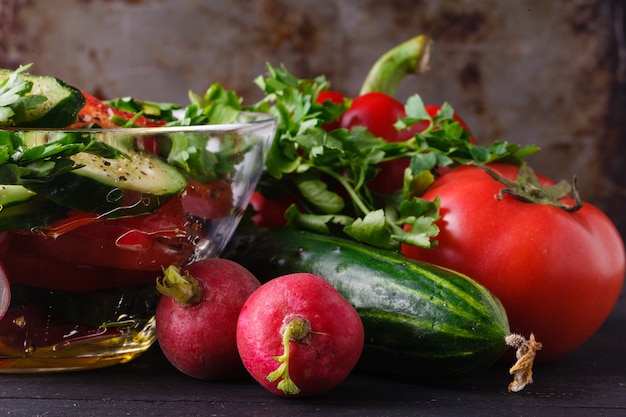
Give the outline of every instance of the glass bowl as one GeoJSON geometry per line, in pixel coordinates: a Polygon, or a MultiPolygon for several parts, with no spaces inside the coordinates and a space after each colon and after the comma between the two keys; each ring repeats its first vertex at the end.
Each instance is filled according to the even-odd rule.
{"type": "Polygon", "coordinates": [[[66,371],[104,367],[132,360],[150,347],[155,340],[154,312],[158,298],[155,281],[167,265],[181,266],[194,260],[219,256],[239,222],[260,176],[275,130],[275,120],[266,114],[242,113],[234,124],[180,127],[56,130],[0,130],[0,142],[14,147],[18,151],[4,164],[0,154],[0,261],[4,270],[0,271],[0,373],[28,373],[66,371]]]}

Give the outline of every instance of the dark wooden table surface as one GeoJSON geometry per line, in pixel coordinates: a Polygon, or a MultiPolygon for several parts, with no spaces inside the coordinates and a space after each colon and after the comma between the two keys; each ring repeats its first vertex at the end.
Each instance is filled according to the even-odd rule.
{"type": "Polygon", "coordinates": [[[309,399],[287,399],[274,396],[249,379],[231,383],[211,383],[190,378],[180,373],[170,365],[156,346],[139,358],[127,364],[96,370],[59,374],[23,375],[0,375],[0,415],[15,416],[160,416],[359,416],[565,416],[569,417],[626,416],[626,296],[624,290],[620,301],[602,328],[583,346],[557,361],[537,364],[535,368],[535,382],[520,393],[509,393],[506,388],[510,380],[507,364],[499,364],[482,374],[464,378],[437,386],[425,386],[386,380],[364,375],[354,374],[334,390],[320,397],[309,399]]]}

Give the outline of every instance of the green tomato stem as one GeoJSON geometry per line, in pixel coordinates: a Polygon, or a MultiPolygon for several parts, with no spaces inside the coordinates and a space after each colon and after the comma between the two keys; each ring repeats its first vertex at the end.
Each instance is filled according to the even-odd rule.
{"type": "Polygon", "coordinates": [[[164,275],[162,277],[158,277],[156,283],[157,290],[162,294],[170,297],[174,299],[178,302],[184,305],[189,305],[197,303],[200,300],[202,292],[197,280],[186,271],[184,276],[182,275],[180,269],[173,265],[171,265],[163,270],[164,275]]]}
{"type": "Polygon", "coordinates": [[[485,165],[477,165],[495,180],[503,184],[505,187],[501,189],[496,198],[500,201],[505,194],[509,194],[521,201],[529,203],[551,205],[569,212],[574,212],[579,210],[583,207],[583,202],[576,188],[576,176],[571,184],[563,180],[556,184],[549,186],[541,186],[533,169],[524,162],[520,167],[518,175],[514,181],[509,180],[500,175],[485,165]],[[568,204],[561,201],[561,199],[569,195],[571,193],[574,203],[568,204]]]}
{"type": "Polygon", "coordinates": [[[289,373],[290,345],[290,341],[302,342],[306,342],[311,330],[310,323],[305,319],[300,317],[296,317],[283,326],[282,333],[283,354],[273,358],[280,363],[277,369],[268,374],[267,379],[270,383],[280,379],[276,387],[288,395],[295,395],[299,394],[300,390],[291,378],[289,373]]]}
{"type": "Polygon", "coordinates": [[[398,86],[404,77],[408,74],[419,74],[424,72],[429,69],[431,52],[433,43],[431,39],[425,35],[420,35],[396,46],[381,56],[375,63],[370,70],[361,88],[360,95],[375,91],[394,96],[398,86]]]}

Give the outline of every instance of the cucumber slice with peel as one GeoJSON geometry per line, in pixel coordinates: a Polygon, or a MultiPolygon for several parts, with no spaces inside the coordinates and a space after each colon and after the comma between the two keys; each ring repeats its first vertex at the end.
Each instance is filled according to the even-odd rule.
{"type": "Polygon", "coordinates": [[[36,194],[30,190],[20,185],[8,185],[0,184],[0,210],[14,205],[23,203],[33,198],[36,194]]]}
{"type": "Polygon", "coordinates": [[[117,158],[106,158],[93,154],[82,152],[69,157],[81,167],[53,178],[46,182],[36,182],[24,184],[28,189],[59,205],[113,218],[138,215],[152,212],[170,198],[184,190],[187,184],[185,177],[174,167],[168,164],[157,156],[147,152],[129,152],[117,158]]]}
{"type": "MultiPolygon", "coordinates": [[[[76,122],[78,113],[85,104],[85,99],[80,90],[68,85],[56,77],[31,75],[26,73],[21,73],[20,77],[33,84],[31,90],[26,96],[42,96],[46,98],[32,108],[20,109],[9,121],[0,121],[0,127],[31,127],[54,128],[65,127],[76,122]]],[[[0,69],[0,84],[9,78],[14,72],[6,69],[0,69]]]]}

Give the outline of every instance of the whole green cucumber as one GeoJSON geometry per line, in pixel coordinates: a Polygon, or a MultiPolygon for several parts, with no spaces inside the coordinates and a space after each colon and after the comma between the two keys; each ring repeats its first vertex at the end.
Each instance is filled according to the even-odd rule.
{"type": "Polygon", "coordinates": [[[287,273],[308,272],[321,276],[334,286],[358,311],[365,328],[365,345],[358,368],[367,372],[416,381],[441,379],[464,375],[484,370],[494,364],[507,349],[505,338],[510,332],[506,313],[499,300],[486,289],[465,275],[436,266],[410,260],[395,252],[382,250],[344,239],[284,227],[263,231],[249,232],[237,231],[222,256],[235,261],[247,268],[263,282],[287,273]]]}

